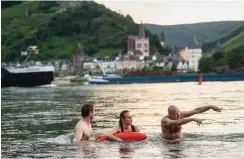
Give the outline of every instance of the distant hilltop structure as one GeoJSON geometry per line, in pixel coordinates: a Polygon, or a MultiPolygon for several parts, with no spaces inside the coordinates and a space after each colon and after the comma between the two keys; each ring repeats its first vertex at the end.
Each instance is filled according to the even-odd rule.
{"type": "MultiPolygon", "coordinates": [[[[85,2],[83,1],[57,1],[57,2],[61,7],[66,8],[78,7],[82,2],[85,2]]],[[[85,1],[88,2],[92,3],[94,1],[85,1]]]]}

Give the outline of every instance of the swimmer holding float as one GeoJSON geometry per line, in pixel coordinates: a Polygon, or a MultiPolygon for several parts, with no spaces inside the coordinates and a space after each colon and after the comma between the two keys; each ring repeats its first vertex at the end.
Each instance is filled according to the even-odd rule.
{"type": "Polygon", "coordinates": [[[125,110],[121,112],[120,115],[119,123],[118,127],[117,127],[109,132],[105,135],[108,139],[116,141],[123,141],[123,140],[115,136],[114,134],[124,132],[139,132],[139,130],[137,126],[132,125],[132,117],[129,111],[127,110],[125,110]]]}
{"type": "MultiPolygon", "coordinates": [[[[186,124],[193,121],[200,125],[202,124],[202,119],[192,118],[187,118],[194,115],[205,112],[211,109],[218,112],[221,112],[221,109],[215,106],[211,106],[199,107],[194,109],[190,111],[180,111],[178,107],[172,105],[168,107],[168,115],[162,118],[161,123],[162,135],[163,139],[172,140],[183,139],[182,125],[186,124]]],[[[115,141],[139,141],[144,140],[148,137],[140,132],[137,126],[132,125],[132,116],[128,110],[125,110],[120,113],[120,118],[118,126],[103,136],[97,136],[96,141],[112,140],[115,141]]],[[[92,135],[92,130],[90,122],[93,118],[95,111],[92,104],[86,104],[82,106],[81,111],[82,117],[76,125],[75,128],[75,137],[73,141],[77,143],[84,140],[89,140],[92,135]]]]}

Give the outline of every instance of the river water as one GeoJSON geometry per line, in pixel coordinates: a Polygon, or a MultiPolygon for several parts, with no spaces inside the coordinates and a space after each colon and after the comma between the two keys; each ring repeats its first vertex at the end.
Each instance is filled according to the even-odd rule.
{"type": "Polygon", "coordinates": [[[7,88],[1,89],[2,100],[1,101],[1,142],[2,158],[162,158],[238,158],[244,158],[244,82],[205,82],[200,86],[192,82],[185,83],[139,84],[97,86],[93,85],[81,86],[66,86],[26,88],[7,88]],[[133,115],[133,124],[138,126],[141,132],[146,134],[148,137],[145,141],[129,143],[107,142],[101,142],[97,143],[92,141],[84,142],[79,146],[74,146],[70,141],[73,135],[73,129],[80,116],[80,111],[81,103],[91,102],[95,104],[96,116],[92,122],[93,132],[95,137],[104,133],[117,125],[119,113],[125,109],[130,110],[133,115]],[[190,110],[200,106],[204,106],[209,104],[220,106],[224,110],[220,113],[211,110],[194,116],[205,119],[202,126],[198,126],[193,122],[183,126],[184,140],[179,143],[165,143],[160,136],[160,121],[163,116],[167,114],[167,107],[172,104],[177,106],[182,110],[190,110]]]}

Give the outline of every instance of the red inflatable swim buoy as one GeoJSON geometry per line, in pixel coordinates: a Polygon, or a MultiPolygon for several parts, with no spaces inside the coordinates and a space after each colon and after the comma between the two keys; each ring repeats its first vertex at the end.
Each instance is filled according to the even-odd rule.
{"type": "MultiPolygon", "coordinates": [[[[125,141],[141,141],[146,139],[147,137],[146,135],[139,132],[120,132],[122,133],[117,133],[113,135],[125,141]]],[[[99,136],[94,140],[97,141],[109,141],[106,136],[99,136]]]]}

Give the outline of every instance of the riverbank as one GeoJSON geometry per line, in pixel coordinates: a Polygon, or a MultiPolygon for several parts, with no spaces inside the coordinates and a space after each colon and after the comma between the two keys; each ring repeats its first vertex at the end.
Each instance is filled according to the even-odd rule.
{"type": "MultiPolygon", "coordinates": [[[[173,76],[163,76],[143,77],[127,77],[115,78],[105,77],[101,79],[104,81],[100,82],[100,80],[89,80],[89,83],[92,84],[122,84],[141,83],[164,83],[183,82],[198,82],[199,78],[199,75],[177,75],[173,76]]],[[[205,81],[244,81],[244,74],[203,74],[201,78],[203,79],[200,79],[204,82],[205,81]]]]}
{"type": "Polygon", "coordinates": [[[55,77],[53,82],[52,80],[52,84],[59,85],[70,85],[71,84],[70,79],[68,79],[64,77],[55,77]]]}
{"type": "Polygon", "coordinates": [[[73,77],[74,76],[69,76],[67,77],[55,77],[53,82],[52,83],[52,84],[59,85],[68,85],[81,84],[83,85],[88,83],[88,78],[83,77],[79,78],[73,77]]]}

